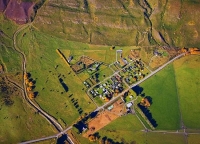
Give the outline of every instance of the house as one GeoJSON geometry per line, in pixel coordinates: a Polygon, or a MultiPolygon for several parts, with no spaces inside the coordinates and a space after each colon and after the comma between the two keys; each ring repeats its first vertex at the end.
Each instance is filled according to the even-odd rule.
{"type": "Polygon", "coordinates": [[[125,105],[127,106],[125,107],[129,108],[134,104],[131,102],[125,105]]]}
{"type": "Polygon", "coordinates": [[[109,111],[113,109],[115,107],[112,105],[107,108],[109,111]]]}

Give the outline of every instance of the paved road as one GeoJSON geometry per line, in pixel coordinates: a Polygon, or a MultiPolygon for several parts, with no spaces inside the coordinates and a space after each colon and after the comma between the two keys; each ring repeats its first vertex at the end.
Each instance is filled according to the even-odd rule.
{"type": "Polygon", "coordinates": [[[108,102],[101,106],[96,109],[95,111],[100,111],[98,110],[102,109],[107,106],[111,104],[115,101],[116,101],[120,96],[125,95],[123,94],[132,88],[138,85],[146,80],[161,70],[171,63],[175,60],[183,56],[184,54],[185,53],[181,54],[175,57],[160,67],[145,77],[141,80],[136,83],[133,84],[122,92],[123,93],[117,94],[119,95],[113,98],[108,102]]]}
{"type": "MultiPolygon", "coordinates": [[[[57,134],[50,136],[42,138],[37,139],[24,142],[19,143],[21,144],[28,144],[37,142],[46,140],[54,138],[58,138],[60,136],[64,134],[73,127],[71,126],[66,129],[62,131],[57,134]]],[[[72,144],[74,144],[70,137],[68,137],[68,141],[72,144]]]]}
{"type": "MultiPolygon", "coordinates": [[[[117,96],[112,99],[108,102],[102,106],[97,108],[94,112],[104,108],[104,107],[109,105],[111,104],[121,96],[128,90],[137,85],[143,82],[158,72],[164,68],[175,60],[183,56],[185,54],[181,54],[177,56],[163,65],[163,66],[160,67],[156,70],[151,73],[141,80],[134,84],[133,84],[117,96]]],[[[43,138],[38,139],[25,142],[21,143],[22,144],[27,144],[41,141],[53,138],[58,138],[58,137],[66,132],[72,128],[72,126],[71,126],[66,129],[62,131],[56,135],[51,136],[43,138]]],[[[73,142],[68,136],[68,140],[73,144],[73,142]]]]}
{"type": "Polygon", "coordinates": [[[57,138],[57,135],[55,135],[47,137],[34,140],[26,141],[27,142],[22,142],[19,144],[26,144],[33,143],[46,140],[54,138],[57,138]]]}
{"type": "MultiPolygon", "coordinates": [[[[59,123],[51,116],[43,110],[38,106],[31,101],[27,95],[25,80],[23,78],[23,96],[24,98],[27,102],[28,103],[36,110],[44,117],[53,125],[54,125],[56,129],[60,132],[64,131],[63,130],[63,129],[59,123]]],[[[26,74],[26,57],[24,53],[20,51],[21,50],[17,47],[16,38],[19,32],[20,32],[24,29],[30,25],[24,25],[22,26],[14,33],[13,38],[14,49],[22,56],[22,65],[23,75],[26,74]]]]}

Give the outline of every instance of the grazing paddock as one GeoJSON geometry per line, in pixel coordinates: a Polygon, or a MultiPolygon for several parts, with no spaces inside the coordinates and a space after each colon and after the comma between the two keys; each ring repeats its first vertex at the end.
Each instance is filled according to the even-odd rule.
{"type": "Polygon", "coordinates": [[[74,47],[75,49],[78,44],[76,45],[67,41],[66,41],[46,35],[34,29],[33,29],[31,33],[29,27],[18,34],[17,41],[18,45],[27,57],[27,70],[36,80],[36,84],[35,90],[38,91],[38,95],[35,101],[38,105],[48,113],[57,119],[61,123],[64,128],[70,125],[79,118],[81,114],[92,112],[95,108],[95,106],[87,95],[84,90],[85,87],[82,82],[79,78],[63,60],[56,52],[56,48],[61,48],[62,50],[65,48],[73,49],[70,47],[74,47]],[[67,90],[61,85],[60,79],[62,79],[62,83],[66,84],[67,90]],[[23,37],[24,32],[27,34],[23,37]],[[29,49],[26,45],[30,45],[29,49]]]}
{"type": "Polygon", "coordinates": [[[190,56],[186,56],[174,62],[175,76],[177,87],[179,97],[180,101],[180,105],[183,121],[186,127],[192,129],[200,129],[200,114],[199,116],[200,111],[200,107],[198,104],[200,101],[200,96],[199,98],[200,92],[199,93],[200,83],[200,56],[198,55],[192,55],[190,56]]]}
{"type": "Polygon", "coordinates": [[[147,80],[140,85],[143,91],[141,92],[145,94],[145,96],[150,96],[152,99],[152,104],[149,109],[152,114],[152,116],[156,121],[158,125],[155,129],[175,130],[179,129],[180,127],[180,115],[178,98],[174,70],[173,65],[171,64],[158,73],[147,80]]]}
{"type": "Polygon", "coordinates": [[[188,140],[188,144],[200,144],[200,134],[189,134],[187,138],[188,140]]]}
{"type": "Polygon", "coordinates": [[[84,50],[84,55],[85,55],[97,61],[105,62],[106,54],[106,50],[84,50]]]}

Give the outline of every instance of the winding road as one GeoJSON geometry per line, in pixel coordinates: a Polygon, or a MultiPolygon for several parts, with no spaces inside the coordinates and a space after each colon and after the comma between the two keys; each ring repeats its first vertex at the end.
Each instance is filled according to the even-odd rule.
{"type": "MultiPolygon", "coordinates": [[[[37,111],[53,125],[55,126],[55,127],[59,132],[59,133],[54,135],[38,139],[24,142],[20,143],[22,144],[35,143],[33,142],[43,141],[48,139],[57,138],[61,135],[65,134],[66,132],[72,128],[72,126],[68,127],[67,129],[63,130],[62,126],[51,116],[38,106],[31,101],[28,96],[27,93],[26,88],[25,79],[23,79],[23,87],[21,87],[15,83],[11,81],[9,81],[16,85],[23,91],[23,97],[27,102],[30,106],[31,106],[37,111]]],[[[98,111],[111,104],[115,101],[126,92],[131,89],[131,88],[136,86],[143,82],[164,68],[175,60],[183,56],[184,54],[184,53],[175,57],[157,69],[158,70],[153,71],[148,75],[138,82],[131,85],[121,93],[117,95],[117,96],[113,98],[108,102],[94,110],[95,111],[93,112],[98,111]]],[[[17,36],[19,33],[20,32],[29,26],[31,24],[26,24],[28,25],[24,25],[21,27],[14,33],[13,38],[14,49],[22,56],[22,65],[23,75],[26,74],[26,58],[25,54],[21,51],[20,50],[17,46],[16,40],[17,36]]],[[[73,142],[68,136],[68,140],[73,144],[73,142]]]]}
{"type": "MultiPolygon", "coordinates": [[[[180,57],[184,56],[184,52],[183,54],[181,54],[175,57],[160,67],[156,70],[151,73],[141,80],[134,84],[133,84],[126,89],[121,93],[115,97],[113,98],[108,102],[94,110],[95,111],[93,112],[98,111],[111,104],[114,102],[127,91],[143,82],[149,78],[154,75],[161,70],[171,63],[177,59],[182,58],[180,57]]],[[[55,135],[47,137],[34,140],[27,141],[20,144],[26,144],[36,142],[45,140],[53,138],[58,138],[58,137],[66,132],[72,128],[72,126],[69,127],[61,132],[55,135]]],[[[72,140],[68,137],[68,141],[69,139],[72,144],[73,144],[72,140]]]]}
{"type": "MultiPolygon", "coordinates": [[[[59,123],[51,116],[43,110],[38,106],[31,101],[27,94],[26,86],[25,81],[25,79],[23,79],[23,90],[22,88],[23,93],[23,97],[27,102],[28,103],[37,111],[44,117],[53,125],[54,125],[56,129],[60,132],[64,131],[63,130],[63,129],[59,123]]],[[[14,33],[13,38],[13,42],[14,48],[22,57],[22,67],[23,75],[27,74],[26,73],[26,57],[24,53],[20,51],[20,50],[17,46],[16,39],[19,32],[20,32],[29,26],[31,24],[26,24],[28,25],[24,25],[21,27],[14,33]]]]}

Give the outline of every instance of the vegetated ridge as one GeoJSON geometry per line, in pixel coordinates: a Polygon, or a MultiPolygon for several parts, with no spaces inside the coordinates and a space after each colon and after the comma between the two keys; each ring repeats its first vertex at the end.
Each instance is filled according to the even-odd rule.
{"type": "Polygon", "coordinates": [[[155,45],[161,45],[181,47],[198,47],[199,43],[199,33],[200,29],[198,26],[199,16],[200,10],[197,8],[200,6],[200,2],[184,0],[183,1],[175,0],[177,1],[167,0],[169,1],[161,0],[150,0],[152,1],[144,0],[114,0],[110,1],[104,0],[65,0],[59,3],[55,0],[49,0],[39,9],[33,24],[43,32],[65,39],[87,43],[102,45],[155,45]]]}
{"type": "Polygon", "coordinates": [[[53,0],[21,0],[17,1],[13,0],[4,0],[0,2],[0,9],[4,14],[4,15],[20,24],[34,21],[34,25],[40,30],[48,34],[56,36],[64,39],[81,42],[102,45],[161,45],[183,47],[197,47],[200,43],[198,40],[200,29],[197,25],[200,18],[199,17],[200,9],[199,11],[200,2],[193,0],[192,1],[186,0],[178,0],[174,1],[170,0],[150,0],[152,1],[144,0],[114,0],[110,1],[104,0],[65,0],[61,1],[53,0]]]}

